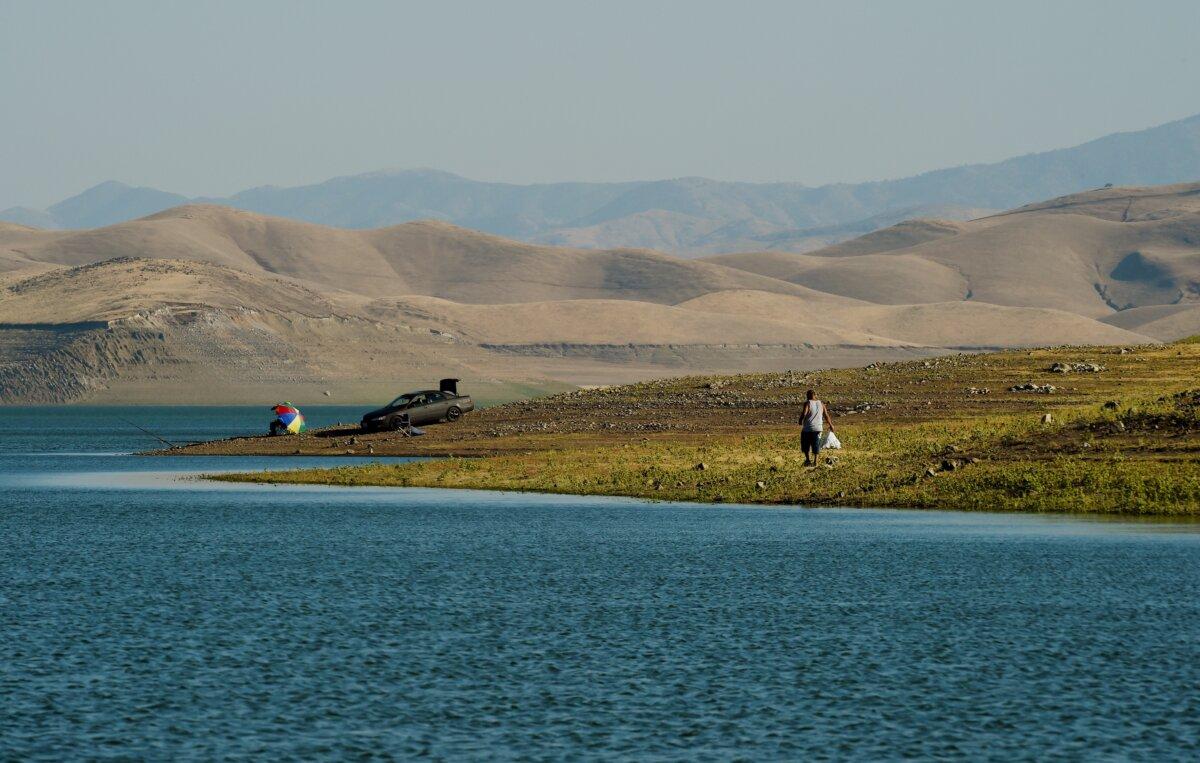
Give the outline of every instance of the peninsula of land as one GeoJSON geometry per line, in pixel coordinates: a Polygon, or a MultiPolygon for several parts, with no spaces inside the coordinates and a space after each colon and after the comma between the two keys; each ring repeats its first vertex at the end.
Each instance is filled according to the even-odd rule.
{"type": "Polygon", "coordinates": [[[250,437],[204,443],[158,452],[165,454],[442,456],[418,462],[214,476],[222,481],[461,488],[631,496],[684,501],[1200,516],[1200,341],[1195,338],[1174,343],[1123,347],[1065,347],[968,355],[822,371],[678,378],[562,394],[485,409],[455,424],[431,427],[427,436],[412,439],[395,433],[364,434],[347,425],[294,437],[250,437]],[[819,467],[805,468],[799,452],[796,419],[807,388],[815,388],[831,407],[844,450],[822,452],[819,467]]]}

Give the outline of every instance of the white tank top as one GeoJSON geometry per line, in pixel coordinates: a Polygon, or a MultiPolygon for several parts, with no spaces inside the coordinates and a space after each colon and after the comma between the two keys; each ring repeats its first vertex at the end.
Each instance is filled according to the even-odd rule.
{"type": "Polygon", "coordinates": [[[802,424],[802,431],[808,431],[823,432],[823,413],[824,409],[822,401],[816,399],[807,401],[808,407],[808,413],[804,418],[802,424]]]}

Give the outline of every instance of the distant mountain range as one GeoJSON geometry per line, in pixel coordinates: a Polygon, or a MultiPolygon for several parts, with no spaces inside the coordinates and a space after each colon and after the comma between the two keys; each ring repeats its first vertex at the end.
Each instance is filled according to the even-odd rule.
{"type": "Polygon", "coordinates": [[[342,228],[376,228],[427,218],[527,242],[586,248],[650,248],[689,256],[764,250],[804,252],[842,241],[916,216],[965,221],[997,210],[1111,184],[1122,186],[1160,185],[1200,179],[1200,115],[1140,131],[1114,134],[1075,147],[1021,156],[1001,162],[944,169],[898,180],[810,187],[796,183],[739,183],[696,178],[618,183],[562,183],[522,185],[481,182],[430,169],[391,171],[336,178],[318,184],[288,188],[264,186],[223,198],[189,199],[178,194],[108,181],[41,211],[20,206],[0,211],[0,220],[44,228],[72,229],[101,227],[149,215],[188,202],[208,203],[342,228]]]}

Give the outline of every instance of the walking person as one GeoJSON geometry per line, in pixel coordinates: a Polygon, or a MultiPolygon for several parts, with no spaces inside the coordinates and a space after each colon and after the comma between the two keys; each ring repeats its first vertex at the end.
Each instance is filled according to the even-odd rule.
{"type": "Polygon", "coordinates": [[[805,457],[805,466],[816,465],[822,443],[822,435],[827,424],[829,432],[835,431],[826,406],[821,400],[817,399],[814,390],[808,389],[807,398],[799,420],[802,428],[801,435],[801,447],[805,457]]]}

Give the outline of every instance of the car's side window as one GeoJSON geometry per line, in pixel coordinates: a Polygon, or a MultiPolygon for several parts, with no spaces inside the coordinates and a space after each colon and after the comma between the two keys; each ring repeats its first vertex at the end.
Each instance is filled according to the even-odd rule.
{"type": "Polygon", "coordinates": [[[411,399],[410,406],[411,407],[419,406],[424,404],[427,402],[424,395],[416,395],[411,399]]]}
{"type": "Polygon", "coordinates": [[[432,403],[439,402],[444,399],[444,395],[439,392],[431,392],[426,395],[428,402],[432,403]]]}

